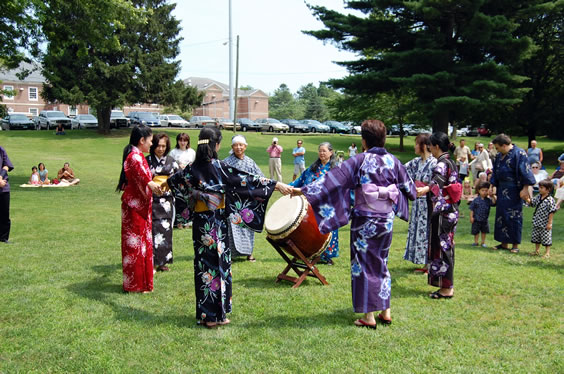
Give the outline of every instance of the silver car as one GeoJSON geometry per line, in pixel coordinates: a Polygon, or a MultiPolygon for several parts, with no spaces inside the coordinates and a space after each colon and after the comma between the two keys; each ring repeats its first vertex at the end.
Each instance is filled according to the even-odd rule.
{"type": "Polygon", "coordinates": [[[267,118],[263,119],[259,119],[254,122],[258,124],[261,126],[261,131],[276,132],[288,132],[289,130],[289,126],[280,122],[279,120],[272,118],[267,118]]]}
{"type": "Polygon", "coordinates": [[[77,116],[71,120],[71,125],[72,129],[94,128],[98,128],[98,122],[97,118],[90,114],[82,114],[77,116]]]}
{"type": "Polygon", "coordinates": [[[190,123],[181,117],[177,115],[171,114],[165,114],[159,116],[160,123],[161,127],[180,127],[184,128],[186,127],[190,127],[190,123]]]}

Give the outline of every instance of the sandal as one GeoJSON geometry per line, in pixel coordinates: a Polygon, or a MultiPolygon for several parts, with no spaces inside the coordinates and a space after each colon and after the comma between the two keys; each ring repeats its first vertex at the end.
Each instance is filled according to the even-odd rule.
{"type": "Polygon", "coordinates": [[[547,253],[543,255],[542,258],[547,259],[551,258],[550,257],[550,254],[547,253]]]}
{"type": "Polygon", "coordinates": [[[430,298],[435,299],[442,299],[440,298],[450,299],[454,296],[452,295],[449,296],[441,294],[439,291],[435,291],[429,295],[430,298]]]}
{"type": "Polygon", "coordinates": [[[354,325],[358,327],[366,327],[372,329],[377,329],[377,327],[376,323],[372,324],[369,323],[361,319],[358,319],[354,321],[354,325]]]}
{"type": "Polygon", "coordinates": [[[492,249],[497,250],[504,250],[509,249],[504,247],[501,244],[499,245],[495,245],[497,246],[492,247],[492,249]]]}
{"type": "Polygon", "coordinates": [[[391,319],[387,319],[383,317],[382,313],[381,313],[377,315],[378,322],[382,323],[384,325],[390,325],[392,324],[392,320],[391,319]]]}
{"type": "Polygon", "coordinates": [[[532,252],[528,254],[531,256],[540,256],[540,253],[535,251],[532,252]]]}
{"type": "Polygon", "coordinates": [[[248,255],[250,256],[247,256],[247,261],[252,262],[256,262],[256,260],[252,255],[248,255]]]}
{"type": "Polygon", "coordinates": [[[512,253],[519,253],[519,248],[513,248],[509,251],[512,253]]]}

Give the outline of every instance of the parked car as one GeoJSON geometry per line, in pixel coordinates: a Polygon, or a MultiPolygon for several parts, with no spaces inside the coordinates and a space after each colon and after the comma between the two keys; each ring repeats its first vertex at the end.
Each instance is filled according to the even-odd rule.
{"type": "Polygon", "coordinates": [[[475,137],[479,136],[479,134],[478,129],[469,129],[466,136],[471,137],[475,137]]]}
{"type": "Polygon", "coordinates": [[[280,122],[279,120],[272,118],[267,118],[263,119],[259,119],[254,122],[259,123],[261,127],[261,131],[276,132],[274,131],[283,132],[288,132],[289,130],[289,126],[280,122]]]}
{"type": "Polygon", "coordinates": [[[350,133],[351,129],[351,127],[350,126],[338,121],[325,121],[323,124],[330,127],[330,132],[335,133],[350,133]]]}
{"type": "MultiPolygon", "coordinates": [[[[413,135],[418,133],[418,132],[414,127],[412,124],[403,124],[402,127],[403,132],[403,136],[408,136],[413,135]]],[[[388,135],[400,135],[400,127],[398,124],[394,124],[386,131],[388,131],[388,135]]]]}
{"type": "Polygon", "coordinates": [[[468,136],[468,132],[471,130],[467,127],[462,127],[464,128],[457,129],[456,135],[458,136],[456,137],[461,137],[468,136]]]}
{"type": "Polygon", "coordinates": [[[62,111],[56,111],[46,110],[40,112],[39,117],[39,128],[41,129],[45,128],[46,130],[57,128],[58,124],[62,124],[65,129],[71,129],[72,127],[71,119],[66,116],[62,111]]]}
{"type": "Polygon", "coordinates": [[[251,130],[258,131],[260,130],[261,126],[255,122],[247,118],[241,118],[237,119],[238,126],[240,126],[241,130],[244,132],[251,130]]]}
{"type": "Polygon", "coordinates": [[[292,119],[283,119],[279,121],[289,126],[289,131],[294,133],[297,132],[309,132],[309,127],[305,124],[304,124],[299,121],[292,119]]]}
{"type": "Polygon", "coordinates": [[[329,126],[323,124],[316,120],[305,119],[300,121],[303,124],[307,125],[309,129],[310,132],[314,133],[319,132],[326,133],[330,130],[329,126]]]}
{"type": "Polygon", "coordinates": [[[75,118],[71,119],[71,125],[72,129],[94,128],[98,127],[98,122],[97,118],[90,114],[79,114],[81,115],[76,115],[75,118]]]}
{"type": "Polygon", "coordinates": [[[190,127],[200,128],[205,126],[206,125],[215,125],[216,123],[211,117],[207,116],[193,116],[190,120],[190,127]]]}
{"type": "Polygon", "coordinates": [[[11,113],[4,117],[1,122],[1,126],[2,130],[26,129],[35,129],[35,123],[24,114],[11,113]]]}
{"type": "Polygon", "coordinates": [[[160,123],[158,117],[152,112],[135,112],[131,114],[131,124],[134,125],[145,125],[151,127],[160,127],[160,123]]]}
{"type": "MultiPolygon", "coordinates": [[[[214,118],[214,119],[216,122],[216,126],[217,126],[221,129],[228,129],[233,130],[234,123],[233,122],[233,121],[227,118],[214,118]]],[[[237,130],[239,130],[241,129],[239,125],[237,125],[237,130]]]]}
{"type": "Polygon", "coordinates": [[[130,123],[130,119],[127,118],[121,110],[112,110],[110,116],[110,128],[112,128],[129,127],[130,123]]]}
{"type": "Polygon", "coordinates": [[[163,127],[180,127],[184,128],[190,126],[190,123],[181,117],[177,115],[173,114],[165,114],[159,116],[160,124],[163,127]]]}
{"type": "Polygon", "coordinates": [[[483,124],[479,126],[477,130],[480,137],[481,136],[490,136],[491,134],[491,130],[489,130],[485,124],[483,124]]]}

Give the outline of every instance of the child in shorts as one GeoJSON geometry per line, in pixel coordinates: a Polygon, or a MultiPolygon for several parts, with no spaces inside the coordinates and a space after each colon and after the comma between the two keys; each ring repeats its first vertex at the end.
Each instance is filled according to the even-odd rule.
{"type": "Polygon", "coordinates": [[[481,247],[487,247],[485,243],[486,235],[490,232],[488,220],[491,206],[494,206],[496,202],[496,196],[494,195],[488,196],[490,186],[490,182],[479,182],[476,189],[477,191],[477,197],[473,199],[469,206],[470,210],[471,234],[474,235],[474,242],[471,246],[479,246],[478,241],[481,232],[481,247]]]}

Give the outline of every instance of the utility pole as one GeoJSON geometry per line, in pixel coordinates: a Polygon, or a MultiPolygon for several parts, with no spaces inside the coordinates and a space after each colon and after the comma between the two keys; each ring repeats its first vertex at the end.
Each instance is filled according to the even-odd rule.
{"type": "Polygon", "coordinates": [[[233,52],[232,29],[232,0],[229,0],[229,44],[228,42],[229,48],[229,103],[230,119],[233,120],[235,116],[234,115],[234,92],[233,69],[233,52]]]}
{"type": "Polygon", "coordinates": [[[236,130],[237,116],[238,90],[238,86],[239,70],[239,35],[237,35],[236,50],[236,63],[235,86],[235,90],[234,109],[233,124],[234,124],[233,128],[233,132],[237,131],[236,130]]]}

